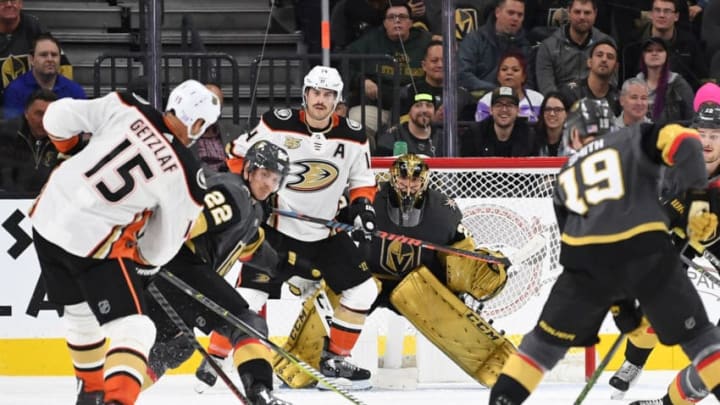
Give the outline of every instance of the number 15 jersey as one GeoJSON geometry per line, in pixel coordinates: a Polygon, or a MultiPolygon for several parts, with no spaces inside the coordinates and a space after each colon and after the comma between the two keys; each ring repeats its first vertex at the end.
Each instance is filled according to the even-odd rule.
{"type": "Polygon", "coordinates": [[[62,164],[53,172],[31,211],[32,226],[46,239],[75,255],[100,259],[123,257],[154,265],[163,265],[175,255],[185,240],[193,223],[200,213],[204,181],[202,169],[188,149],[172,136],[160,113],[134,94],[122,94],[114,92],[101,98],[90,100],[60,99],[49,106],[44,117],[44,125],[55,142],[63,142],[83,132],[91,134],[87,146],[62,164]]]}

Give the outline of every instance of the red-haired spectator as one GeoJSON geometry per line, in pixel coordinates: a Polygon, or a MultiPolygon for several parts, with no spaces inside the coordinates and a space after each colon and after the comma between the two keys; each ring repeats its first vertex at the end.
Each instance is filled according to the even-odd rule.
{"type": "MultiPolygon", "coordinates": [[[[524,56],[520,51],[511,50],[502,55],[500,59],[497,71],[497,79],[498,85],[510,87],[514,89],[520,99],[519,108],[519,116],[527,118],[530,123],[534,123],[538,121],[540,106],[543,101],[543,95],[538,92],[526,87],[528,75],[528,66],[524,56]]],[[[475,117],[475,121],[481,121],[491,115],[491,93],[487,93],[478,101],[475,117]]]]}

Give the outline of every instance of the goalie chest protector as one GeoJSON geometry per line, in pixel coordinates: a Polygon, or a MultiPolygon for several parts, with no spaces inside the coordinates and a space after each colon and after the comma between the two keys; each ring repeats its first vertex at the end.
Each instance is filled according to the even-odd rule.
{"type": "MultiPolygon", "coordinates": [[[[394,197],[394,191],[388,182],[381,183],[375,199],[374,207],[376,212],[376,225],[378,229],[388,232],[402,235],[442,245],[449,245],[465,237],[464,233],[458,229],[462,219],[462,214],[453,200],[438,191],[427,189],[421,219],[419,225],[412,227],[401,227],[392,222],[389,215],[390,203],[389,199],[394,197]]],[[[371,258],[369,262],[372,273],[382,275],[386,278],[400,279],[410,271],[423,264],[444,282],[445,276],[445,269],[441,267],[434,251],[393,240],[374,238],[371,244],[371,258]]]]}

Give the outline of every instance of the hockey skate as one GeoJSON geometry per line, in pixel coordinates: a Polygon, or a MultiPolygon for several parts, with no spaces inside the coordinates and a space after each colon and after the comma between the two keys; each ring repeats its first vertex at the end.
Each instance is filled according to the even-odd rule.
{"type": "Polygon", "coordinates": [[[623,399],[630,387],[636,383],[643,369],[628,361],[624,361],[620,368],[616,372],[609,381],[609,383],[615,390],[611,396],[611,398],[616,400],[623,399]]]}
{"type": "MultiPolygon", "coordinates": [[[[365,390],[373,388],[370,379],[371,375],[370,371],[357,366],[349,362],[347,356],[343,356],[335,354],[324,348],[321,357],[319,367],[322,374],[331,382],[342,388],[349,390],[365,390]]],[[[320,389],[331,389],[320,381],[317,386],[320,389]]],[[[325,346],[327,348],[327,340],[325,346]]]]}
{"type": "Polygon", "coordinates": [[[262,383],[258,382],[254,382],[254,378],[250,375],[243,375],[241,378],[246,395],[251,405],[293,405],[290,402],[280,399],[273,394],[272,390],[262,383]]]}
{"type": "Polygon", "coordinates": [[[77,395],[76,405],[104,405],[104,391],[95,391],[87,392],[83,390],[84,383],[78,378],[77,395]]]}
{"type": "MultiPolygon", "coordinates": [[[[195,375],[198,380],[194,388],[197,393],[200,394],[204,392],[209,388],[214,386],[216,382],[218,377],[216,372],[211,366],[206,358],[203,358],[201,363],[196,370],[195,375]]],[[[221,366],[224,359],[211,355],[211,356],[216,363],[221,366]]]]}

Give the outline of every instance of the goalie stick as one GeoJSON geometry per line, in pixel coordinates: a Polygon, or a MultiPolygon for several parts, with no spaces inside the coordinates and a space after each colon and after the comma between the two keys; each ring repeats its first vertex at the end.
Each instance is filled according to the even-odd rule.
{"type": "Polygon", "coordinates": [[[183,334],[190,340],[193,347],[200,352],[202,356],[228,387],[233,394],[239,399],[242,404],[249,405],[249,401],[232,381],[219,364],[212,357],[197,340],[193,332],[176,311],[157,287],[154,283],[150,283],[147,290],[180,331],[183,334]]]}
{"type": "MultiPolygon", "coordinates": [[[[541,250],[545,245],[545,239],[541,234],[537,234],[530,239],[523,247],[510,256],[501,258],[472,251],[468,251],[438,244],[380,230],[371,231],[372,235],[378,238],[397,241],[403,243],[449,254],[457,255],[491,263],[502,264],[507,267],[522,262],[526,260],[541,250]]],[[[333,219],[327,220],[320,218],[309,216],[295,212],[273,208],[273,213],[282,216],[324,225],[329,228],[334,229],[339,229],[346,232],[352,232],[356,228],[352,225],[343,223],[333,219]]]]}
{"type": "Polygon", "coordinates": [[[232,326],[257,339],[284,358],[297,366],[305,373],[317,381],[327,386],[331,390],[339,394],[354,404],[359,405],[364,405],[366,404],[346,390],[329,380],[317,370],[270,340],[257,330],[212,300],[177,277],[166,269],[162,269],[158,275],[176,287],[220,316],[232,326]]]}

